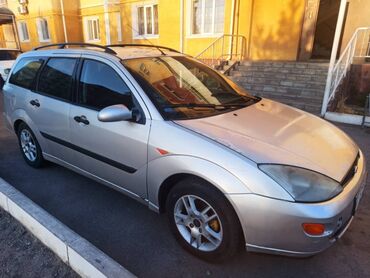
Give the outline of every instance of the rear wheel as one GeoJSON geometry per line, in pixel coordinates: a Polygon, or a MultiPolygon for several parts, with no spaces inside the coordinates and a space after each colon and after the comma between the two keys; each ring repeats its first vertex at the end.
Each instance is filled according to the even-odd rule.
{"type": "Polygon", "coordinates": [[[199,179],[193,178],[188,178],[178,183],[170,192],[166,204],[169,223],[172,231],[179,242],[185,249],[194,255],[208,261],[222,261],[231,257],[239,250],[242,245],[242,235],[238,219],[233,209],[222,193],[205,182],[199,179]]]}
{"type": "Polygon", "coordinates": [[[37,168],[41,167],[44,161],[41,149],[35,136],[31,130],[25,123],[21,123],[18,128],[17,132],[19,145],[23,156],[27,164],[35,168],[37,168]]]}

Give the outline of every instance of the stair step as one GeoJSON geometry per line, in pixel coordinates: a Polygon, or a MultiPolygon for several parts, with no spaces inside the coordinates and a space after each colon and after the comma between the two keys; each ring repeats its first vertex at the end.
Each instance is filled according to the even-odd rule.
{"type": "Polygon", "coordinates": [[[328,69],[329,63],[325,63],[307,62],[286,61],[285,62],[281,61],[252,61],[254,62],[248,61],[244,61],[240,64],[250,67],[261,67],[266,66],[264,67],[283,68],[317,68],[328,69]]]}
{"type": "Polygon", "coordinates": [[[241,82],[248,84],[253,84],[270,85],[289,88],[307,88],[320,90],[324,90],[325,88],[325,83],[323,82],[308,80],[288,80],[286,79],[268,78],[246,77],[242,78],[235,78],[234,76],[233,80],[241,82]]]}
{"type": "Polygon", "coordinates": [[[272,99],[304,110],[312,113],[319,114],[321,109],[322,101],[326,82],[328,67],[328,63],[291,62],[277,61],[242,61],[240,65],[235,68],[231,73],[230,78],[239,84],[253,94],[272,99]]]}
{"type": "Polygon", "coordinates": [[[314,82],[321,83],[321,84],[326,82],[326,74],[316,75],[291,74],[281,73],[268,73],[264,72],[248,71],[242,71],[236,70],[238,71],[232,71],[231,73],[233,77],[243,77],[260,78],[264,78],[282,80],[291,80],[295,81],[314,82]]]}
{"type": "Polygon", "coordinates": [[[277,73],[294,74],[307,75],[305,74],[312,75],[316,75],[327,74],[328,69],[316,68],[286,68],[264,67],[250,67],[242,65],[241,65],[237,67],[238,72],[239,71],[250,72],[277,73]]]}

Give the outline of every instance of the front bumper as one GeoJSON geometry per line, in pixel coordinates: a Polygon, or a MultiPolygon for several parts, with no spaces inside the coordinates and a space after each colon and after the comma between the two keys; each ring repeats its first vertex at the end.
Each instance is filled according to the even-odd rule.
{"type": "Polygon", "coordinates": [[[298,203],[279,200],[253,194],[230,194],[228,197],[235,207],[243,229],[247,250],[259,252],[289,255],[294,256],[310,256],[323,251],[329,247],[339,238],[343,235],[351,223],[364,189],[367,177],[366,164],[364,156],[360,153],[357,172],[344,188],[342,193],[328,201],[320,203],[298,203]],[[311,236],[306,234],[302,227],[302,223],[322,223],[326,227],[324,235],[320,236],[311,236]]]}

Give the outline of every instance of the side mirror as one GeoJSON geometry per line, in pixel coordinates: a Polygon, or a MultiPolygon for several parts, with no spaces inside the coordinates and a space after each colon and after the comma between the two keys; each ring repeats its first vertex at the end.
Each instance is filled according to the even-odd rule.
{"type": "Polygon", "coordinates": [[[128,109],[125,105],[121,104],[119,104],[115,105],[109,106],[101,110],[98,114],[98,120],[102,122],[108,122],[125,121],[133,119],[133,112],[128,109]]]}

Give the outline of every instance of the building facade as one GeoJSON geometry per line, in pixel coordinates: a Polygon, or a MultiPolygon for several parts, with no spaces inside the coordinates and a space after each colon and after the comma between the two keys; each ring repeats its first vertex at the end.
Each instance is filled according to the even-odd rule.
{"type": "MultiPolygon", "coordinates": [[[[171,47],[191,55],[197,55],[218,38],[225,34],[232,34],[244,38],[243,58],[254,60],[296,60],[329,59],[339,8],[339,0],[147,0],[143,1],[131,0],[4,0],[0,4],[14,13],[20,47],[24,52],[42,44],[66,42],[85,42],[101,44],[138,43],[151,43],[171,47]]],[[[370,25],[370,0],[349,0],[347,7],[345,26],[342,33],[341,47],[344,47],[357,27],[370,25]]],[[[9,31],[3,26],[0,30],[0,40],[6,38],[9,31]]]]}

